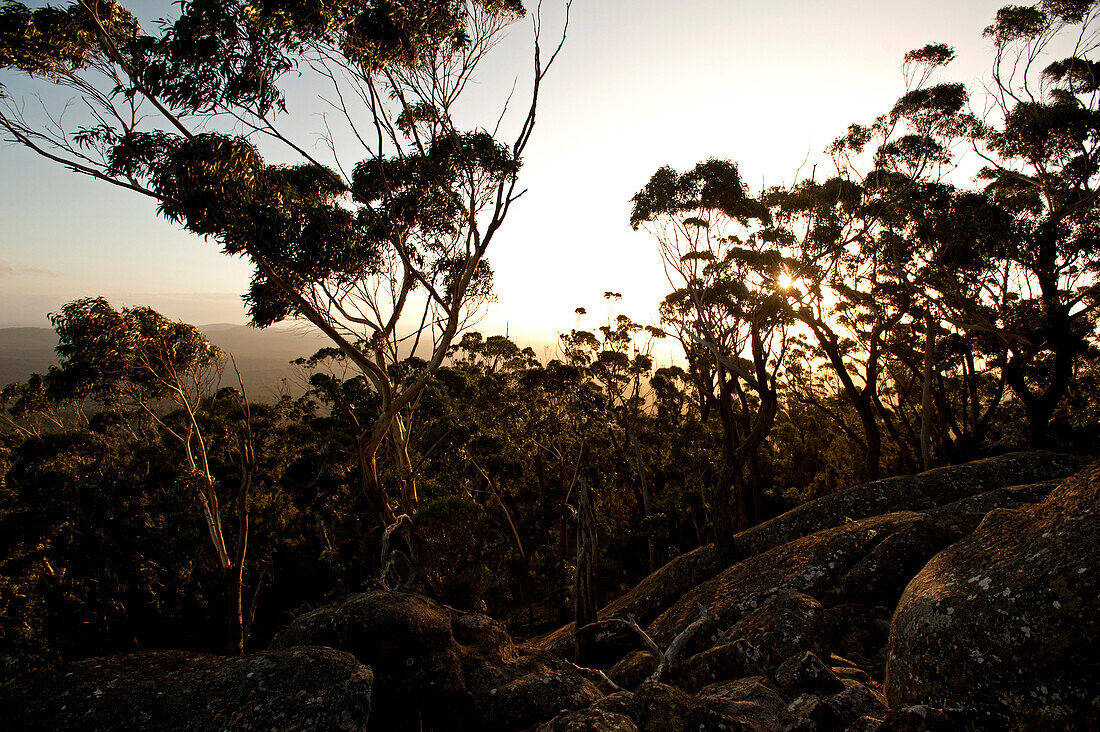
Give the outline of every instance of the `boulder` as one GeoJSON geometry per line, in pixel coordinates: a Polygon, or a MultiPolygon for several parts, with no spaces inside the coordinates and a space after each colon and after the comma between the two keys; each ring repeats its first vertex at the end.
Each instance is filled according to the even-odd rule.
{"type": "Polygon", "coordinates": [[[856,519],[871,517],[898,511],[921,511],[949,504],[965,498],[1008,486],[1026,485],[1068,477],[1081,468],[1085,461],[1080,457],[1043,451],[1032,451],[1007,454],[953,466],[945,466],[914,475],[896,476],[867,483],[811,501],[739,534],[735,542],[744,555],[759,553],[809,534],[856,519]]]}
{"type": "Polygon", "coordinates": [[[659,665],[659,660],[648,651],[635,651],[625,656],[612,667],[608,673],[609,678],[620,687],[628,689],[634,689],[651,676],[659,665]]]}
{"type": "Polygon", "coordinates": [[[601,696],[599,689],[577,672],[574,666],[545,651],[514,643],[501,624],[487,616],[455,610],[416,594],[379,591],[353,596],[341,603],[320,608],[297,618],[272,641],[275,648],[307,642],[342,649],[375,668],[377,689],[373,729],[428,729],[521,730],[549,720],[561,711],[583,709],[601,696]]]}
{"type": "MultiPolygon", "coordinates": [[[[462,661],[464,680],[469,696],[469,705],[460,717],[468,729],[485,730],[506,730],[525,729],[551,718],[561,711],[579,710],[588,706],[603,695],[594,679],[584,675],[573,665],[544,650],[514,643],[500,624],[483,615],[448,610],[452,613],[458,654],[462,661]],[[479,630],[470,633],[469,627],[475,619],[479,630]]],[[[452,729],[457,727],[455,720],[450,719],[445,728],[452,729]]]]}
{"type": "Polygon", "coordinates": [[[561,713],[549,722],[536,728],[538,732],[638,732],[638,728],[633,719],[624,715],[592,708],[582,710],[561,713]]]}
{"type": "Polygon", "coordinates": [[[593,703],[589,708],[612,713],[633,717],[634,712],[633,693],[628,691],[619,691],[607,695],[593,703]]]}
{"type": "Polygon", "coordinates": [[[912,512],[899,512],[842,524],[793,541],[742,561],[685,594],[649,626],[648,631],[658,644],[666,646],[699,617],[698,605],[705,607],[710,617],[709,624],[686,645],[685,654],[698,652],[749,614],[783,593],[792,591],[812,596],[823,594],[884,539],[896,532],[929,519],[912,512]]]}
{"type": "Polygon", "coordinates": [[[677,684],[689,691],[695,691],[705,686],[722,681],[739,679],[745,677],[763,675],[767,668],[767,658],[754,646],[743,638],[730,643],[725,643],[696,654],[685,661],[674,665],[671,676],[677,684]]]}
{"type": "Polygon", "coordinates": [[[810,651],[822,656],[826,655],[831,645],[832,630],[829,616],[822,605],[812,597],[792,590],[782,590],[758,608],[737,622],[718,639],[718,643],[727,643],[737,639],[747,641],[762,654],[766,663],[773,665],[799,652],[810,651]]]}
{"type": "Polygon", "coordinates": [[[783,709],[783,716],[786,721],[783,727],[787,730],[816,729],[819,720],[825,712],[826,706],[824,701],[820,696],[810,693],[805,693],[797,696],[783,709]]]}
{"type": "Polygon", "coordinates": [[[922,519],[892,533],[874,546],[831,587],[825,590],[824,597],[835,604],[876,605],[894,607],[908,583],[936,553],[960,538],[964,534],[953,526],[944,524],[922,515],[922,519]]]}
{"type": "Polygon", "coordinates": [[[466,728],[474,730],[509,730],[526,729],[556,715],[559,711],[584,709],[601,696],[599,690],[590,682],[570,669],[560,668],[553,670],[545,659],[543,663],[532,664],[535,668],[529,669],[522,665],[518,668],[509,669],[516,675],[513,679],[497,686],[485,689],[474,695],[471,707],[465,713],[442,728],[447,729],[466,728]],[[465,725],[457,724],[465,719],[465,725]]]}
{"type": "Polygon", "coordinates": [[[867,732],[955,732],[959,730],[1010,729],[1007,718],[1000,720],[1001,724],[989,725],[977,725],[957,712],[949,712],[924,705],[914,705],[891,710],[880,718],[869,715],[858,720],[851,725],[867,732]]]}
{"type": "Polygon", "coordinates": [[[1042,503],[1014,510],[995,510],[988,514],[974,533],[936,555],[909,584],[895,612],[890,633],[885,690],[892,708],[925,705],[935,708],[963,708],[1027,718],[1063,720],[1096,716],[1097,680],[1100,676],[1100,619],[1096,612],[1096,599],[1100,591],[1100,464],[1094,464],[1055,489],[1042,503]]]}
{"type": "Polygon", "coordinates": [[[270,729],[291,730],[365,730],[371,713],[373,672],[349,654],[328,648],[296,647],[230,658],[179,651],[147,651],[79,661],[56,670],[32,673],[0,685],[0,717],[6,730],[185,731],[270,729]]]}
{"type": "Polygon", "coordinates": [[[986,514],[995,509],[1004,508],[1017,508],[1045,500],[1054,489],[1060,485],[1061,479],[1041,482],[1003,487],[970,496],[951,503],[922,511],[922,513],[942,524],[956,528],[959,534],[968,534],[974,531],[986,514]]]}
{"type": "Polygon", "coordinates": [[[838,650],[859,660],[860,665],[880,678],[885,666],[885,647],[892,613],[907,584],[938,552],[974,531],[988,512],[1000,508],[1014,508],[1043,499],[1057,485],[1056,481],[1037,484],[1000,488],[920,512],[925,519],[888,536],[825,592],[824,599],[833,604],[830,613],[835,632],[835,643],[838,650]]]}
{"type": "MultiPolygon", "coordinates": [[[[917,475],[897,476],[867,483],[814,500],[738,534],[734,539],[734,559],[741,559],[762,553],[827,528],[839,526],[849,521],[900,511],[925,511],[1009,486],[1025,485],[1065,478],[1078,470],[1084,461],[1079,457],[1043,451],[1006,454],[955,466],[940,467],[917,475]]],[[[731,562],[721,560],[713,545],[706,545],[672,560],[648,576],[632,589],[600,610],[599,619],[633,617],[642,625],[650,623],[690,591],[730,566],[731,562]]],[[[638,647],[637,639],[618,623],[600,629],[594,643],[610,663],[638,647]]],[[[529,643],[564,656],[571,656],[574,643],[572,623],[533,639],[529,643]]]]}
{"type": "Polygon", "coordinates": [[[687,728],[687,715],[692,703],[691,697],[677,687],[655,682],[647,681],[638,688],[633,697],[634,715],[642,732],[678,732],[687,728]]]}
{"type": "Polygon", "coordinates": [[[322,645],[348,652],[374,669],[376,676],[376,722],[399,728],[404,725],[395,718],[423,712],[422,720],[431,726],[437,716],[450,717],[469,703],[458,644],[453,635],[450,612],[429,599],[408,593],[374,592],[352,596],[341,603],[316,609],[293,620],[272,642],[272,649],[301,645],[322,645]]]}
{"type": "Polygon", "coordinates": [[[766,680],[760,677],[750,677],[706,686],[693,699],[689,715],[689,729],[718,730],[782,730],[780,719],[784,704],[782,699],[766,680]]]}
{"type": "Polygon", "coordinates": [[[845,685],[822,660],[809,651],[788,658],[775,671],[775,682],[785,689],[822,694],[844,691],[845,685]]]}
{"type": "Polygon", "coordinates": [[[855,681],[845,680],[845,689],[825,699],[825,707],[827,711],[820,723],[826,728],[845,728],[859,717],[883,715],[888,711],[885,700],[881,695],[863,684],[855,681]]]}

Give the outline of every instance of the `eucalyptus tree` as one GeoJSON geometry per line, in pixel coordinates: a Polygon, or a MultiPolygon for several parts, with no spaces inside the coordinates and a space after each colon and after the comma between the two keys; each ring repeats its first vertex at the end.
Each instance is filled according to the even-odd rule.
{"type": "MultiPolygon", "coordinates": [[[[636,494],[642,533],[647,534],[647,551],[650,573],[659,567],[652,493],[640,434],[647,396],[643,391],[654,364],[651,354],[654,341],[666,335],[661,329],[636,323],[626,314],[618,314],[596,329],[598,333],[574,330],[568,335],[561,334],[561,342],[570,361],[580,367],[599,387],[608,424],[621,430],[626,442],[621,448],[612,428],[608,437],[615,451],[625,453],[628,445],[634,466],[636,494]]],[[[621,293],[604,292],[604,300],[616,303],[621,297],[621,293]]],[[[576,311],[583,316],[584,308],[576,311]]]]}
{"type": "Polygon", "coordinates": [[[134,415],[170,437],[181,449],[186,469],[177,484],[199,504],[216,567],[225,577],[230,650],[243,653],[248,624],[243,606],[244,575],[249,537],[249,505],[255,462],[250,409],[238,372],[239,390],[228,390],[244,416],[240,426],[215,428],[214,436],[208,432],[210,403],[220,384],[226,356],[193,325],[172,321],[151,308],[139,306],[115,310],[104,298],[85,298],[68,303],[50,317],[60,340],[57,348],[60,364],[51,373],[71,390],[71,396],[90,399],[125,416],[134,415]],[[232,508],[236,534],[226,528],[210,451],[216,448],[233,455],[239,472],[232,508]],[[165,415],[164,403],[176,408],[165,415]]]}
{"type": "Polygon", "coordinates": [[[405,474],[398,503],[403,511],[415,510],[418,497],[407,454],[409,412],[456,337],[491,294],[491,270],[484,256],[519,196],[519,164],[533,133],[541,85],[564,43],[569,0],[560,37],[548,56],[542,52],[542,19],[533,16],[534,52],[529,98],[515,115],[516,129],[509,143],[497,141],[506,113],[471,129],[462,127],[457,111],[506,28],[526,14],[519,0],[349,0],[282,3],[263,0],[191,0],[180,3],[178,16],[146,34],[133,14],[113,0],[78,0],[64,7],[30,8],[9,0],[0,7],[0,66],[67,87],[86,108],[85,118],[71,125],[60,115],[32,118],[12,99],[0,112],[0,124],[10,139],[71,170],[157,201],[159,213],[194,233],[217,240],[226,254],[246,258],[255,268],[247,298],[253,323],[263,327],[292,317],[303,318],[327,335],[378,394],[379,410],[357,437],[366,490],[383,524],[394,522],[394,507],[378,477],[376,453],[388,438],[405,474]],[[287,115],[293,109],[316,113],[286,91],[301,74],[311,79],[325,113],[319,135],[325,155],[309,140],[296,138],[287,115]],[[428,355],[414,374],[398,377],[388,367],[419,348],[428,355]]]}
{"type": "Polygon", "coordinates": [[[219,383],[223,365],[223,355],[195,326],[171,321],[149,307],[133,307],[117,311],[104,298],[86,298],[68,303],[50,317],[58,336],[59,369],[74,392],[89,397],[108,408],[144,417],[173,438],[181,447],[220,568],[228,568],[230,561],[222,528],[218,499],[208,454],[208,441],[198,419],[203,400],[211,396],[219,383]],[[165,401],[175,406],[183,417],[178,423],[163,415],[159,405],[165,401]]]}
{"type": "MultiPolygon", "coordinates": [[[[1031,445],[1042,446],[1053,412],[1068,391],[1078,358],[1085,353],[1097,321],[1098,207],[1100,112],[1093,57],[1097,48],[1097,3],[1044,1],[1032,6],[1003,7],[986,33],[994,48],[991,81],[987,86],[985,120],[978,120],[964,105],[938,106],[935,119],[954,140],[968,139],[985,166],[977,177],[985,186],[975,191],[928,180],[907,190],[895,229],[912,243],[913,264],[898,270],[903,282],[918,294],[925,315],[923,364],[925,413],[933,402],[943,418],[954,451],[968,452],[986,433],[1008,387],[1027,413],[1031,445]],[[954,408],[947,397],[947,376],[958,382],[954,408]],[[935,334],[942,330],[947,342],[939,349],[935,334]]],[[[952,151],[943,146],[931,150],[946,164],[952,151]]],[[[898,354],[911,371],[918,366],[902,347],[898,354]]],[[[922,440],[928,450],[927,413],[922,440]]]]}
{"type": "MultiPolygon", "coordinates": [[[[986,34],[993,42],[994,54],[984,120],[980,121],[967,109],[961,85],[938,85],[906,95],[896,106],[916,132],[901,139],[902,145],[879,147],[877,155],[904,176],[890,230],[908,244],[912,257],[909,266],[898,266],[899,281],[918,295],[917,304],[924,314],[922,441],[928,455],[929,413],[935,403],[956,445],[974,444],[987,430],[1008,386],[1027,412],[1031,445],[1042,446],[1052,414],[1072,383],[1075,364],[1086,349],[1095,328],[1097,307],[1098,205],[1100,114],[1095,67],[1098,5],[1094,2],[1045,0],[1035,5],[1002,7],[986,34]],[[954,156],[950,141],[969,139],[985,165],[978,178],[986,182],[983,190],[964,190],[918,172],[913,160],[949,166],[954,156]],[[946,396],[944,367],[960,382],[963,398],[954,415],[946,396]],[[943,349],[935,344],[940,330],[948,340],[943,349]]],[[[950,58],[943,46],[931,45],[910,56],[933,67],[950,58]]],[[[862,150],[862,128],[852,128],[845,147],[862,150]]],[[[890,185],[896,178],[878,178],[890,185]]]]}
{"type": "MultiPolygon", "coordinates": [[[[953,50],[942,44],[931,44],[906,54],[903,69],[906,91],[891,109],[866,125],[854,124],[827,149],[835,172],[820,183],[815,174],[790,186],[770,189],[760,197],[771,209],[774,226],[757,240],[762,248],[784,259],[786,306],[813,338],[809,356],[827,363],[859,420],[858,430],[842,421],[839,425],[864,453],[864,478],[876,479],[880,470],[883,431],[904,446],[903,427],[882,396],[889,353],[887,344],[894,331],[919,316],[924,292],[913,280],[921,266],[921,243],[914,232],[910,210],[943,199],[950,187],[941,182],[954,165],[954,150],[969,127],[964,111],[968,96],[962,84],[939,82],[936,74],[954,58],[953,50]]],[[[826,408],[809,390],[809,401],[839,420],[843,412],[826,408]]]]}
{"type": "MultiPolygon", "coordinates": [[[[646,398],[642,391],[643,385],[653,368],[651,353],[654,339],[665,337],[664,331],[652,326],[645,327],[620,313],[614,321],[600,327],[602,338],[601,350],[592,366],[592,374],[603,387],[609,414],[620,426],[633,454],[642,531],[646,536],[650,573],[659,568],[652,490],[647,471],[640,435],[646,398]]],[[[618,300],[618,293],[607,293],[605,298],[618,300]]]]}
{"type": "Polygon", "coordinates": [[[437,477],[440,491],[457,494],[460,490],[480,501],[495,523],[489,525],[503,540],[496,553],[496,561],[519,575],[520,594],[532,618],[533,591],[530,574],[534,552],[543,539],[537,527],[538,510],[523,504],[531,480],[527,469],[536,450],[534,440],[547,438],[540,430],[530,428],[529,419],[540,409],[531,392],[520,387],[521,378],[539,366],[532,348],[521,348],[505,335],[493,335],[486,338],[476,331],[467,333],[450,349],[450,364],[426,391],[427,406],[435,412],[423,415],[427,427],[416,452],[418,466],[430,460],[428,472],[437,477]]]}
{"type": "MultiPolygon", "coordinates": [[[[1005,370],[1009,387],[1026,409],[1032,445],[1043,445],[1051,417],[1072,383],[1075,365],[1094,333],[1099,305],[1097,276],[1100,271],[1100,73],[1096,57],[1100,42],[1100,4],[1083,0],[1045,0],[1033,6],[1002,7],[986,34],[994,44],[989,120],[975,131],[974,142],[986,165],[981,174],[990,198],[1008,217],[1003,240],[975,239],[975,255],[1000,267],[1013,292],[1000,320],[990,324],[979,309],[974,316],[1009,349],[1005,370]]],[[[952,288],[943,286],[945,298],[955,295],[952,288]]]]}
{"type": "Polygon", "coordinates": [[[753,518],[757,452],[774,426],[778,405],[776,381],[783,362],[784,332],[789,320],[776,292],[783,260],[757,251],[751,246],[771,220],[768,208],[748,195],[735,164],[713,158],[682,174],[668,167],[660,168],[633,200],[631,226],[646,229],[656,241],[673,291],[661,304],[662,321],[673,329],[688,355],[701,397],[715,409],[722,426],[722,461],[711,495],[715,540],[725,550],[734,533],[748,527],[753,518]]]}
{"type": "Polygon", "coordinates": [[[809,365],[823,362],[836,378],[836,386],[851,404],[859,424],[848,425],[843,412],[830,409],[815,395],[810,381],[798,392],[807,403],[834,418],[863,452],[863,475],[870,481],[879,476],[882,448],[880,385],[885,353],[883,346],[886,336],[908,312],[893,274],[894,267],[877,234],[876,211],[864,183],[837,176],[821,183],[806,179],[788,189],[771,189],[761,197],[772,209],[774,227],[758,240],[760,249],[782,258],[784,270],[778,289],[787,310],[811,336],[812,342],[803,345],[809,365]]]}
{"type": "Polygon", "coordinates": [[[67,387],[65,375],[55,369],[44,374],[34,373],[25,381],[12,382],[0,389],[0,434],[9,434],[24,438],[39,436],[47,431],[62,431],[68,428],[83,426],[89,422],[85,409],[87,399],[67,387]]]}

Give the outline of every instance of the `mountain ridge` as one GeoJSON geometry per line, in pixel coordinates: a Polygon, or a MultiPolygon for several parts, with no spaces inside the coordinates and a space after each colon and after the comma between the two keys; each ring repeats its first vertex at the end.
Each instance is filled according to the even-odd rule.
{"type": "MultiPolygon", "coordinates": [[[[295,359],[308,356],[328,343],[322,336],[288,329],[260,329],[228,323],[215,323],[197,326],[213,343],[234,356],[246,388],[254,398],[265,401],[275,398],[283,391],[298,393],[304,389],[304,380],[299,369],[289,362],[295,359]]],[[[0,386],[27,379],[32,373],[41,373],[57,363],[56,353],[57,339],[55,331],[47,327],[24,326],[0,328],[0,386]]],[[[231,373],[222,378],[226,384],[236,381],[231,373]]]]}

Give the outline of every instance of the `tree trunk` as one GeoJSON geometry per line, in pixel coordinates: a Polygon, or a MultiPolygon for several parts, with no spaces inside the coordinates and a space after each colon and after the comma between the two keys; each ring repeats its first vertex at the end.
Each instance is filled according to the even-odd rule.
{"type": "Polygon", "coordinates": [[[408,451],[408,442],[409,438],[408,429],[402,416],[399,414],[394,416],[390,427],[396,455],[398,468],[402,476],[403,488],[401,500],[402,511],[411,515],[416,511],[418,504],[418,498],[417,483],[408,451]]]}
{"type": "Polygon", "coordinates": [[[650,494],[640,445],[632,429],[626,428],[628,438],[632,444],[638,473],[639,486],[641,498],[641,510],[643,523],[646,527],[649,569],[650,574],[658,569],[656,546],[656,541],[653,535],[653,526],[646,521],[651,516],[650,509],[650,494]]]}
{"type": "MultiPolygon", "coordinates": [[[[722,462],[716,479],[713,483],[710,503],[713,540],[719,555],[724,558],[731,558],[733,554],[733,545],[732,540],[737,531],[737,525],[734,518],[735,503],[731,500],[731,494],[739,467],[736,463],[735,432],[736,428],[732,412],[731,398],[724,380],[725,376],[719,371],[719,387],[718,410],[723,429],[722,444],[722,462]]],[[[743,507],[738,506],[738,514],[743,513],[743,507]]]]}
{"type": "Polygon", "coordinates": [[[575,604],[575,623],[577,643],[577,663],[582,664],[589,658],[597,629],[594,625],[597,619],[597,545],[596,522],[587,483],[582,477],[578,482],[578,493],[576,545],[575,604]]]}
{"type": "Polygon", "coordinates": [[[229,624],[228,646],[230,655],[243,655],[246,641],[244,627],[243,598],[243,565],[229,567],[227,574],[227,613],[229,624]]]}
{"type": "Polygon", "coordinates": [[[857,408],[865,434],[866,450],[865,457],[864,476],[867,481],[873,481],[878,479],[880,475],[881,451],[881,432],[873,409],[861,400],[862,406],[857,408]]]}
{"type": "Polygon", "coordinates": [[[1034,449],[1043,449],[1049,445],[1049,427],[1057,405],[1066,394],[1072,379],[1072,369],[1076,354],[1073,344],[1064,342],[1068,339],[1061,339],[1051,345],[1055,360],[1051,382],[1039,396],[1032,392],[1023,371],[1029,361],[1025,358],[1019,362],[1010,362],[1006,370],[1007,381],[1013,392],[1024,404],[1029,425],[1029,448],[1034,449]]]}
{"type": "Polygon", "coordinates": [[[363,433],[360,437],[357,451],[362,483],[365,495],[383,527],[389,527],[396,521],[396,517],[382,488],[378,479],[376,458],[373,450],[371,449],[369,435],[363,433]]]}
{"type": "Polygon", "coordinates": [[[569,534],[569,527],[574,517],[570,513],[567,492],[568,487],[564,481],[563,475],[558,514],[559,533],[558,542],[558,565],[560,569],[558,580],[558,591],[554,594],[559,600],[558,604],[559,619],[564,622],[568,620],[568,604],[566,600],[569,582],[569,574],[568,570],[570,549],[569,534]]]}
{"type": "Polygon", "coordinates": [[[840,381],[846,395],[859,416],[865,436],[865,453],[864,478],[869,481],[878,480],[881,457],[881,435],[874,408],[874,381],[876,370],[869,363],[867,371],[869,377],[862,390],[855,384],[842,356],[836,335],[826,329],[825,325],[806,313],[800,312],[797,316],[812,330],[819,345],[825,353],[834,372],[840,381]]]}
{"type": "Polygon", "coordinates": [[[934,363],[934,351],[935,345],[934,322],[930,312],[925,319],[925,341],[924,352],[920,442],[921,451],[922,469],[928,471],[931,467],[932,386],[934,363]]]}

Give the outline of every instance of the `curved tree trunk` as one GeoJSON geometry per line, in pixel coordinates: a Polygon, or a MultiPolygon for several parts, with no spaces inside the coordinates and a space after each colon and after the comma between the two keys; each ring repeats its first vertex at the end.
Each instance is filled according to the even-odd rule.
{"type": "Polygon", "coordinates": [[[381,485],[378,477],[376,457],[376,446],[372,445],[372,441],[369,434],[362,434],[358,441],[357,455],[360,468],[360,473],[364,492],[368,501],[383,527],[389,527],[396,521],[396,517],[390,505],[384,489],[381,485]]]}
{"type": "Polygon", "coordinates": [[[397,465],[402,477],[402,487],[401,506],[403,511],[411,515],[416,511],[418,504],[418,496],[417,483],[413,467],[408,452],[409,434],[405,419],[398,413],[391,422],[391,434],[394,445],[397,465]]]}

